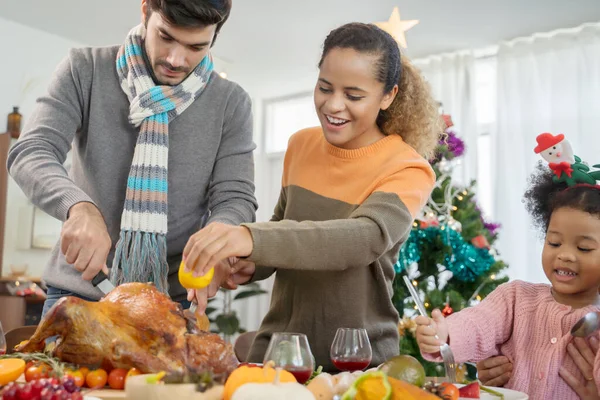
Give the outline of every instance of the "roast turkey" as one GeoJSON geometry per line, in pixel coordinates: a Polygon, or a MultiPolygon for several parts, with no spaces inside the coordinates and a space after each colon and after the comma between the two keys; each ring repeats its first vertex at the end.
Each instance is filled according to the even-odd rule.
{"type": "Polygon", "coordinates": [[[149,373],[162,371],[179,374],[208,372],[219,375],[227,375],[238,366],[238,362],[231,345],[224,342],[220,336],[207,331],[209,325],[206,316],[197,317],[151,285],[142,283],[127,283],[118,286],[98,302],[89,302],[76,297],[64,297],[53,306],[41,321],[32,337],[14,349],[18,352],[34,352],[43,351],[46,345],[46,339],[57,336],[56,346],[52,354],[63,361],[86,366],[101,366],[107,368],[135,368],[144,373],[149,373]]]}

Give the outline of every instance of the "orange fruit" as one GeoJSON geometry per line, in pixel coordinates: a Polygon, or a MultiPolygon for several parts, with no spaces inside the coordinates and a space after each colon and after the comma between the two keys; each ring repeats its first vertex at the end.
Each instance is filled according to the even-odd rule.
{"type": "Polygon", "coordinates": [[[13,358],[0,360],[0,384],[2,386],[15,381],[24,373],[26,364],[24,360],[13,358]]]}

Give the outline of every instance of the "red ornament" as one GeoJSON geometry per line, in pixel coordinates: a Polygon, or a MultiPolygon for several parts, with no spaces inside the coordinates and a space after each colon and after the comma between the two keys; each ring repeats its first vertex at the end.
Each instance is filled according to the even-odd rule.
{"type": "Polygon", "coordinates": [[[446,317],[447,317],[453,313],[453,309],[451,308],[449,304],[446,304],[442,310],[442,314],[446,317]]]}
{"type": "Polygon", "coordinates": [[[421,229],[425,229],[429,227],[438,227],[439,225],[439,220],[435,217],[431,217],[423,220],[420,220],[419,223],[421,229]]]}
{"type": "Polygon", "coordinates": [[[447,128],[449,128],[453,126],[454,125],[452,120],[451,115],[447,114],[443,114],[442,117],[447,128]]]}
{"type": "Polygon", "coordinates": [[[484,235],[478,235],[471,240],[471,243],[477,248],[481,249],[490,247],[489,243],[487,239],[484,235]]]}
{"type": "Polygon", "coordinates": [[[549,163],[549,167],[559,179],[564,172],[569,178],[572,177],[573,168],[572,167],[568,162],[564,161],[565,162],[557,163],[549,163]]]}
{"type": "Polygon", "coordinates": [[[564,134],[553,135],[550,133],[542,133],[536,137],[537,145],[534,149],[534,153],[538,154],[547,149],[554,146],[564,140],[564,134]]]}

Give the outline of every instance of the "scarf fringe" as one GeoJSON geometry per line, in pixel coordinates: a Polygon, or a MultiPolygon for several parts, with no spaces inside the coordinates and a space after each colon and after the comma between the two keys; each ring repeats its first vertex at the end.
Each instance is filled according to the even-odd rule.
{"type": "Polygon", "coordinates": [[[166,258],[167,249],[166,242],[166,235],[148,232],[136,231],[134,232],[122,230],[120,234],[120,238],[116,246],[115,254],[111,272],[110,279],[114,285],[131,282],[150,282],[154,284],[159,291],[168,294],[168,276],[169,268],[166,258]]]}

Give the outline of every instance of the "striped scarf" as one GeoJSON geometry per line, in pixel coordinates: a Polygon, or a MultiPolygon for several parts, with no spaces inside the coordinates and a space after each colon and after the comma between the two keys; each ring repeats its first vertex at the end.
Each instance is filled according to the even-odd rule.
{"type": "Polygon", "coordinates": [[[156,86],[152,78],[149,67],[144,60],[143,45],[146,32],[144,25],[138,25],[130,31],[123,46],[119,50],[116,61],[116,66],[121,85],[130,102],[129,122],[140,129],[127,182],[126,197],[121,219],[121,228],[120,237],[116,247],[111,273],[111,280],[116,285],[127,282],[153,282],[160,291],[167,293],[168,289],[167,279],[169,268],[167,262],[166,236],[168,228],[168,144],[169,122],[181,114],[200,96],[210,77],[213,67],[212,57],[208,54],[189,76],[177,86],[156,86]]]}

